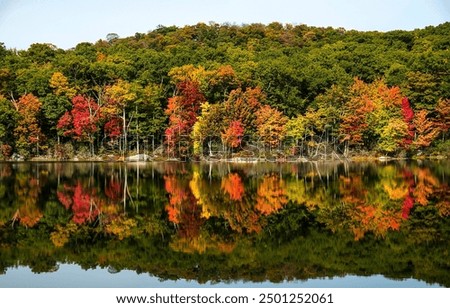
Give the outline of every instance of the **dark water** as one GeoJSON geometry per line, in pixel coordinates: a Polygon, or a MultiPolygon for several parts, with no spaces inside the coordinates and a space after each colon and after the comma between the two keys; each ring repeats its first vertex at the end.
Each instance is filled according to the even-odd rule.
{"type": "Polygon", "coordinates": [[[200,287],[204,286],[281,287],[450,287],[450,161],[428,162],[325,164],[234,164],[142,163],[116,164],[106,163],[0,163],[0,287],[200,287]]]}

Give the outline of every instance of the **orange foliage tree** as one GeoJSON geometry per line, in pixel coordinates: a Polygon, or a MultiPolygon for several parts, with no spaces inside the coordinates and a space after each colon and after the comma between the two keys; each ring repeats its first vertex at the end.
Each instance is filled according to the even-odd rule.
{"type": "Polygon", "coordinates": [[[424,147],[428,147],[431,143],[439,134],[439,127],[432,120],[428,118],[428,111],[424,110],[419,110],[421,111],[417,112],[413,121],[416,133],[415,135],[415,139],[412,144],[415,148],[419,149],[424,147]]]}
{"type": "Polygon", "coordinates": [[[439,126],[439,129],[442,134],[443,138],[448,134],[450,127],[450,99],[440,99],[435,109],[438,115],[435,123],[438,128],[439,126]]]}
{"type": "Polygon", "coordinates": [[[256,126],[255,122],[256,118],[256,113],[261,106],[261,102],[265,99],[265,95],[262,92],[260,88],[247,88],[244,92],[241,88],[231,91],[225,104],[225,110],[227,111],[226,122],[239,121],[245,129],[245,134],[256,130],[256,126]]]}
{"type": "Polygon", "coordinates": [[[351,177],[340,177],[340,184],[341,202],[343,202],[345,217],[343,225],[353,232],[356,241],[363,238],[367,232],[371,232],[378,236],[384,236],[388,230],[399,230],[402,218],[402,212],[395,208],[387,207],[382,201],[374,200],[370,200],[368,193],[368,189],[364,184],[360,176],[353,176],[351,177]]]}
{"type": "Polygon", "coordinates": [[[257,192],[257,198],[256,209],[264,215],[269,215],[280,210],[288,201],[286,194],[283,180],[278,177],[280,176],[273,174],[264,176],[263,180],[258,187],[257,192]]]}
{"type": "Polygon", "coordinates": [[[367,93],[367,88],[364,82],[356,78],[354,83],[350,89],[350,98],[344,105],[343,113],[341,115],[341,122],[339,130],[342,137],[341,141],[346,142],[346,147],[345,152],[348,153],[349,146],[363,145],[363,137],[365,132],[368,127],[368,114],[375,109],[374,103],[370,100],[369,93],[367,93]]]}
{"type": "Polygon", "coordinates": [[[416,202],[423,206],[427,205],[431,197],[435,191],[440,185],[439,181],[432,173],[428,168],[415,168],[411,170],[415,176],[416,180],[415,187],[413,194],[416,202]]]}
{"type": "Polygon", "coordinates": [[[256,119],[257,131],[258,135],[261,139],[264,144],[270,147],[276,147],[284,139],[286,132],[286,125],[288,118],[281,112],[273,108],[268,105],[263,105],[256,113],[256,119]]]}
{"type": "Polygon", "coordinates": [[[221,188],[228,194],[231,200],[236,201],[241,201],[243,196],[244,196],[245,190],[244,185],[240,176],[236,173],[231,173],[222,179],[221,188]]]}
{"type": "Polygon", "coordinates": [[[13,220],[14,221],[18,220],[20,224],[28,228],[35,226],[40,220],[44,216],[38,205],[39,195],[41,191],[39,183],[36,177],[30,177],[25,175],[25,174],[17,177],[15,188],[15,193],[19,207],[14,215],[13,220]]]}
{"type": "Polygon", "coordinates": [[[38,119],[40,114],[42,105],[38,98],[32,94],[23,95],[15,105],[19,115],[18,123],[14,131],[14,134],[17,139],[16,144],[19,153],[26,156],[35,148],[37,153],[39,152],[40,144],[44,144],[45,136],[42,134],[38,119]]]}
{"type": "Polygon", "coordinates": [[[202,210],[200,206],[198,206],[197,200],[193,194],[189,186],[189,183],[172,175],[164,176],[166,190],[169,194],[169,203],[165,208],[168,215],[168,219],[177,226],[178,232],[178,236],[191,238],[196,237],[199,235],[201,227],[205,220],[201,214],[202,210]]]}
{"type": "Polygon", "coordinates": [[[221,133],[221,137],[225,144],[226,144],[232,148],[236,148],[237,147],[241,144],[242,138],[244,134],[244,128],[241,122],[239,121],[231,121],[230,125],[225,130],[225,131],[221,133]]]}

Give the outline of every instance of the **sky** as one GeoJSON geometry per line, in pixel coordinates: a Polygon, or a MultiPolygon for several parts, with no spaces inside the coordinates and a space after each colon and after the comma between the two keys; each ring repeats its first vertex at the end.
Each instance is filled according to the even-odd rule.
{"type": "Polygon", "coordinates": [[[274,21],[285,23],[324,27],[342,27],[348,30],[352,29],[364,31],[374,30],[379,31],[402,30],[411,30],[450,21],[450,0],[277,0],[0,0],[0,40],[7,48],[26,49],[33,43],[50,43],[64,49],[75,47],[80,42],[95,42],[106,37],[107,33],[115,33],[122,37],[133,36],[136,32],[145,33],[155,29],[158,25],[173,26],[195,25],[200,22],[208,23],[212,21],[220,24],[225,23],[238,24],[260,23],[267,24],[274,21]]]}

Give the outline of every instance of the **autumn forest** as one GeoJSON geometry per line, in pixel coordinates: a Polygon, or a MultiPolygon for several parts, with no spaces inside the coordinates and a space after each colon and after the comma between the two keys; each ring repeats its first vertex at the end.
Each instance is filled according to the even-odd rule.
{"type": "Polygon", "coordinates": [[[11,50],[0,44],[0,153],[1,159],[42,157],[56,159],[117,157],[142,153],[174,159],[226,158],[247,156],[277,159],[348,157],[359,155],[410,157],[420,155],[447,155],[450,148],[449,134],[450,122],[450,23],[410,31],[370,32],[275,23],[266,25],[260,24],[237,25],[209,23],[183,27],[161,26],[154,30],[125,38],[112,34],[94,44],[80,43],[71,49],[63,50],[51,44],[35,43],[26,50],[11,50]]]}

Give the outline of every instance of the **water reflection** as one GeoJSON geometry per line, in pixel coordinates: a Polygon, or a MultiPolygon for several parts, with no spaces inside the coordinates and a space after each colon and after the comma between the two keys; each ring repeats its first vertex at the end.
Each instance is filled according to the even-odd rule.
{"type": "Polygon", "coordinates": [[[450,241],[449,217],[450,211],[450,170],[448,161],[436,163],[344,164],[241,164],[133,163],[127,164],[105,163],[0,163],[0,271],[19,265],[27,265],[36,273],[56,271],[59,262],[75,262],[85,269],[100,267],[118,272],[125,269],[148,273],[164,279],[191,279],[201,283],[236,280],[243,281],[280,281],[339,276],[351,274],[363,276],[378,274],[394,278],[413,278],[450,287],[448,248],[450,241]]]}

